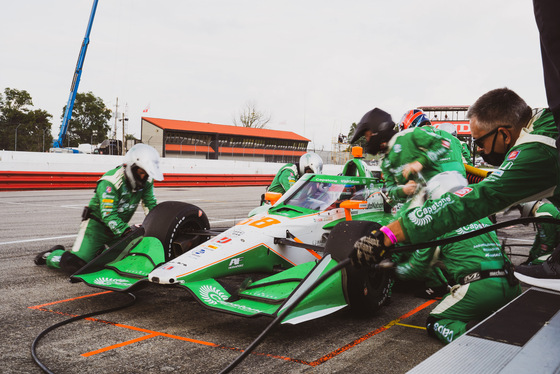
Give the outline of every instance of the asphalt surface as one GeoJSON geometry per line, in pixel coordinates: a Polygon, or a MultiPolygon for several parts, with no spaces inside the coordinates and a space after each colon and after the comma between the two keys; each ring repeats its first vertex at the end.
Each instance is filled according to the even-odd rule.
{"type": "MultiPolygon", "coordinates": [[[[134,293],[136,301],[125,309],[68,324],[49,332],[37,343],[37,356],[53,373],[218,373],[230,364],[273,320],[266,318],[245,318],[207,310],[183,290],[152,285],[134,293]]],[[[82,283],[72,284],[64,274],[33,264],[34,254],[58,244],[71,247],[79,225],[81,211],[93,193],[89,190],[66,190],[62,191],[34,191],[0,192],[0,314],[2,322],[0,328],[3,344],[0,373],[38,373],[43,372],[32,358],[31,344],[40,333],[51,326],[75,316],[124,305],[131,299],[130,295],[103,291],[89,287],[82,283]]],[[[423,326],[426,318],[438,301],[415,297],[408,293],[395,293],[390,304],[372,317],[358,318],[346,311],[295,326],[285,325],[275,327],[259,346],[232,373],[334,373],[351,371],[355,373],[404,373],[441,348],[441,343],[428,337],[423,326]]],[[[196,204],[205,211],[214,227],[231,225],[246,217],[247,213],[258,204],[263,187],[238,187],[234,188],[156,188],[157,201],[177,200],[196,204]]],[[[517,226],[498,231],[515,264],[522,262],[535,233],[532,226],[517,226]]],[[[141,223],[144,215],[138,211],[130,223],[141,223]]]]}

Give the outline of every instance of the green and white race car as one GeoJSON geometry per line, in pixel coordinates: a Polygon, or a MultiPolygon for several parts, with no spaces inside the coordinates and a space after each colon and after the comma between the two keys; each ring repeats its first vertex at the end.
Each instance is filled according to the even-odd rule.
{"type": "MultiPolygon", "coordinates": [[[[357,239],[371,231],[373,222],[384,224],[394,219],[384,200],[381,179],[371,177],[337,176],[306,174],[270,207],[224,231],[210,230],[207,217],[200,208],[187,203],[170,201],[161,203],[148,214],[142,226],[71,276],[72,281],[83,281],[90,286],[117,291],[127,291],[151,282],[162,286],[184,288],[207,308],[249,317],[261,315],[275,317],[291,304],[303,289],[350,254],[357,239]]],[[[374,313],[388,297],[390,277],[387,272],[370,269],[357,269],[347,266],[330,277],[307,296],[283,319],[283,323],[299,323],[326,315],[346,307],[361,313],[374,313]]]]}

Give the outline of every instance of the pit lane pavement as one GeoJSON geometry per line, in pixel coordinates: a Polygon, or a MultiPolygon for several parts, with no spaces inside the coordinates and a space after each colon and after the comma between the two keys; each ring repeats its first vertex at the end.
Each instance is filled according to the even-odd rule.
{"type": "MultiPolygon", "coordinates": [[[[51,332],[39,344],[37,355],[54,373],[163,373],[170,372],[193,373],[218,373],[237,357],[272,320],[267,318],[245,318],[207,310],[183,290],[163,288],[154,285],[135,292],[138,301],[129,308],[67,325],[51,332]]],[[[123,304],[128,300],[125,295],[105,292],[81,284],[71,284],[63,274],[32,264],[35,254],[56,244],[71,246],[78,228],[81,211],[92,195],[90,190],[67,190],[63,191],[24,191],[0,193],[0,283],[3,349],[0,369],[2,373],[42,373],[31,358],[30,347],[34,338],[47,327],[71,317],[123,304]]],[[[404,373],[441,348],[441,344],[427,336],[423,327],[426,316],[437,302],[399,293],[393,296],[391,304],[370,318],[357,318],[345,311],[300,325],[276,327],[248,358],[235,369],[234,373],[280,372],[285,373],[333,373],[351,370],[355,373],[404,373]]],[[[237,187],[233,188],[156,188],[157,201],[177,200],[196,204],[205,211],[213,226],[229,226],[246,217],[247,213],[258,204],[263,187],[237,187]]],[[[530,244],[535,235],[532,227],[515,226],[498,232],[510,244],[530,244]]],[[[513,246],[513,263],[520,263],[529,248],[513,246]]],[[[130,223],[141,223],[143,216],[139,209],[130,223]]]]}

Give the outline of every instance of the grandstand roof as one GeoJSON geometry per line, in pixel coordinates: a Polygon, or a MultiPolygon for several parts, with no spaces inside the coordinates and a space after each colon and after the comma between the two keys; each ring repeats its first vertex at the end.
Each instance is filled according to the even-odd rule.
{"type": "Polygon", "coordinates": [[[145,117],[142,117],[142,119],[164,130],[174,130],[212,134],[216,133],[221,134],[256,137],[281,139],[303,141],[309,142],[310,140],[293,132],[267,129],[263,129],[225,125],[187,121],[145,117]]]}

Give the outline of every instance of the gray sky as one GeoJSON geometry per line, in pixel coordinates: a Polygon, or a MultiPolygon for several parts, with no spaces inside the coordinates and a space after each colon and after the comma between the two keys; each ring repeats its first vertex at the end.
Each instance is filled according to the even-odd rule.
{"type": "MultiPolygon", "coordinates": [[[[406,110],[423,105],[469,105],[490,89],[507,86],[524,98],[531,107],[546,106],[537,29],[530,0],[396,0],[362,0],[202,1],[180,0],[99,0],[78,92],[94,92],[113,110],[117,96],[122,111],[127,107],[129,131],[140,137],[140,118],[144,116],[232,125],[232,119],[248,101],[255,102],[258,108],[273,115],[268,128],[295,132],[307,137],[319,148],[329,149],[339,132],[347,133],[351,124],[375,107],[387,110],[397,122],[406,110]],[[149,105],[148,113],[141,112],[149,105]]],[[[0,91],[7,87],[29,91],[35,107],[53,114],[53,135],[58,135],[62,110],[68,99],[71,81],[93,2],[89,0],[24,0],[4,2],[0,16],[0,91]]]]}

